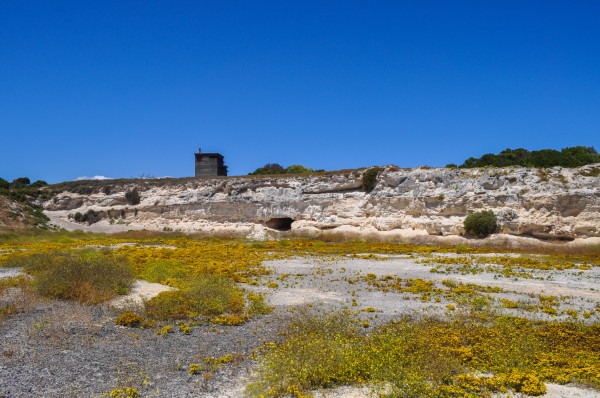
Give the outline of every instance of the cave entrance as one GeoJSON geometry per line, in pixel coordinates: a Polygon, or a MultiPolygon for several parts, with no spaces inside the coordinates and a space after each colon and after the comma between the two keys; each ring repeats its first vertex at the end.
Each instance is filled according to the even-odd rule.
{"type": "Polygon", "coordinates": [[[280,231],[287,231],[291,230],[291,225],[294,220],[293,219],[288,217],[283,217],[285,218],[273,218],[269,219],[266,223],[267,227],[280,231]]]}

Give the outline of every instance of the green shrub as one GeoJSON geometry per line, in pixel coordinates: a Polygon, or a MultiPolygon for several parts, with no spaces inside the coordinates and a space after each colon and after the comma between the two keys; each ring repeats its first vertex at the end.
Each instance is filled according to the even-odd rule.
{"type": "Polygon", "coordinates": [[[267,164],[264,166],[257,169],[253,172],[249,173],[249,175],[266,175],[289,174],[296,174],[311,173],[315,171],[311,168],[308,168],[302,165],[297,164],[289,166],[285,168],[277,163],[267,164]]]}
{"type": "Polygon", "coordinates": [[[280,165],[276,163],[272,164],[267,164],[264,166],[255,170],[254,172],[249,173],[249,175],[266,175],[285,174],[286,170],[280,165]]]}
{"type": "Polygon", "coordinates": [[[483,211],[474,213],[467,216],[464,221],[463,224],[467,235],[473,235],[482,238],[499,231],[499,227],[497,223],[497,219],[494,213],[490,210],[491,211],[483,211]]]}
{"type": "Polygon", "coordinates": [[[73,216],[74,221],[82,223],[87,222],[89,226],[102,220],[106,214],[105,212],[100,212],[90,209],[85,213],[76,212],[73,216]]]}
{"type": "Polygon", "coordinates": [[[196,363],[192,363],[189,365],[188,374],[190,375],[194,375],[202,373],[203,370],[205,370],[205,366],[196,363]]]}
{"type": "Polygon", "coordinates": [[[166,291],[160,293],[146,302],[145,305],[146,315],[151,318],[161,320],[173,320],[194,318],[199,315],[194,306],[192,301],[181,291],[166,291]]]}
{"type": "Polygon", "coordinates": [[[101,221],[103,217],[101,212],[98,212],[94,210],[90,209],[83,215],[82,220],[84,221],[82,222],[87,222],[89,226],[90,225],[95,223],[101,221]]]}
{"type": "Polygon", "coordinates": [[[37,209],[33,210],[32,208],[30,215],[31,213],[32,219],[32,225],[35,226],[39,227],[41,226],[45,226],[48,221],[50,221],[49,217],[45,215],[42,211],[42,210],[37,209]]]}
{"type": "Polygon", "coordinates": [[[130,205],[136,205],[140,203],[140,196],[138,191],[137,188],[133,188],[133,189],[128,191],[125,193],[125,197],[127,201],[130,205]]]}
{"type": "Polygon", "coordinates": [[[109,300],[120,294],[124,294],[129,291],[133,282],[133,276],[131,268],[125,259],[116,258],[98,251],[87,250],[85,251],[62,252],[40,255],[34,255],[21,259],[21,265],[25,265],[26,271],[34,276],[34,288],[40,295],[51,298],[71,300],[86,304],[95,304],[109,300]]]}
{"type": "Polygon", "coordinates": [[[186,289],[187,294],[194,298],[199,311],[203,315],[218,315],[225,312],[229,313],[238,314],[243,312],[245,307],[245,301],[243,292],[238,288],[231,279],[221,276],[206,274],[201,277],[196,277],[186,289]]]}
{"type": "Polygon", "coordinates": [[[2,178],[0,178],[0,189],[9,189],[10,184],[9,183],[8,181],[2,178]]]}
{"type": "Polygon", "coordinates": [[[378,176],[382,170],[380,167],[373,167],[363,172],[362,177],[362,187],[365,192],[371,192],[375,187],[377,183],[378,176]]]}
{"type": "Polygon", "coordinates": [[[41,180],[37,180],[29,185],[30,188],[40,188],[48,185],[49,184],[45,181],[41,180]]]}
{"type": "Polygon", "coordinates": [[[288,174],[297,174],[310,173],[315,171],[311,168],[308,168],[301,165],[293,165],[286,167],[285,172],[288,174]]]}
{"type": "Polygon", "coordinates": [[[186,335],[187,335],[191,334],[192,330],[190,326],[183,322],[180,322],[179,324],[179,328],[180,332],[186,335]]]}
{"type": "Polygon", "coordinates": [[[567,147],[559,151],[552,149],[546,149],[531,151],[522,148],[514,149],[506,149],[497,154],[488,153],[478,158],[470,157],[459,167],[463,168],[467,168],[491,166],[498,167],[516,166],[533,167],[552,167],[556,166],[569,167],[579,167],[587,164],[600,163],[600,154],[592,147],[577,146],[573,147],[567,147]]]}
{"type": "Polygon", "coordinates": [[[264,295],[261,293],[248,292],[247,296],[248,296],[249,305],[248,312],[253,315],[262,315],[270,313],[274,308],[271,306],[267,306],[266,304],[264,295]]]}
{"type": "Polygon", "coordinates": [[[148,263],[140,277],[149,282],[165,284],[166,285],[171,285],[170,280],[180,278],[184,278],[186,275],[186,269],[185,265],[182,261],[164,259],[160,260],[156,260],[148,263]]]}
{"type": "Polygon", "coordinates": [[[545,393],[544,381],[571,380],[585,381],[597,387],[600,381],[597,377],[599,358],[590,354],[590,347],[596,347],[599,342],[598,326],[569,323],[542,322],[510,317],[480,317],[474,314],[460,316],[452,320],[429,317],[404,317],[365,333],[360,331],[361,319],[341,313],[330,314],[299,308],[293,316],[292,322],[285,327],[280,342],[268,344],[247,392],[250,397],[306,397],[311,390],[354,384],[384,386],[386,392],[380,395],[388,397],[429,398],[454,397],[491,397],[492,393],[512,391],[535,396],[545,393]]]}
{"type": "Polygon", "coordinates": [[[166,337],[169,333],[173,333],[173,326],[171,325],[167,325],[162,328],[163,329],[157,330],[155,334],[159,336],[166,337]]]}
{"type": "Polygon", "coordinates": [[[13,180],[9,187],[12,189],[17,189],[24,188],[30,185],[30,179],[27,177],[21,177],[13,180]]]}
{"type": "Polygon", "coordinates": [[[116,318],[115,322],[117,325],[137,328],[141,326],[145,321],[143,317],[131,311],[124,311],[120,316],[116,318]]]}
{"type": "Polygon", "coordinates": [[[180,286],[180,290],[163,292],[146,302],[146,312],[149,317],[161,320],[177,320],[193,318],[199,316],[213,317],[224,313],[235,314],[242,314],[245,309],[245,301],[243,292],[238,288],[230,278],[208,274],[202,274],[191,278],[180,286]]]}

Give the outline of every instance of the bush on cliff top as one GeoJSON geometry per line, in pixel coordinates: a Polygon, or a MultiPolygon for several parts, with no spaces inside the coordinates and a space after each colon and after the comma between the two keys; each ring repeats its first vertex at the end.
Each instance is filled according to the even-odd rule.
{"type": "Polygon", "coordinates": [[[254,172],[249,173],[249,175],[266,175],[289,174],[298,174],[311,173],[315,171],[314,169],[305,167],[305,166],[297,164],[292,165],[285,168],[277,163],[267,164],[264,166],[255,170],[254,172]]]}
{"type": "Polygon", "coordinates": [[[470,157],[459,167],[463,168],[469,168],[490,166],[497,167],[517,166],[530,167],[552,167],[556,166],[567,167],[578,167],[595,163],[600,163],[600,154],[592,147],[576,146],[574,147],[566,147],[559,151],[552,149],[546,149],[534,151],[529,151],[523,148],[513,149],[506,149],[497,154],[486,154],[478,158],[470,157]]]}

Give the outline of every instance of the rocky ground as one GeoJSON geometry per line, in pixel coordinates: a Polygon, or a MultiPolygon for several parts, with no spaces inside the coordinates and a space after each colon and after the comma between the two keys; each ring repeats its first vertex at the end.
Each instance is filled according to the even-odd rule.
{"type": "Polygon", "coordinates": [[[239,381],[245,378],[253,363],[246,357],[266,339],[274,339],[279,323],[277,312],[237,327],[207,326],[195,326],[189,336],[176,331],[165,336],[156,335],[156,329],[133,329],[114,325],[115,312],[106,306],[94,307],[62,302],[38,302],[25,314],[17,315],[5,321],[1,328],[0,357],[0,397],[98,397],[120,387],[136,387],[144,397],[188,397],[193,396],[216,397],[240,397],[243,393],[243,384],[239,381]],[[203,358],[223,356],[234,353],[236,360],[205,375],[187,375],[190,363],[203,363],[203,358]]]}
{"type": "MultiPolygon", "coordinates": [[[[448,304],[455,304],[457,311],[470,304],[455,297],[435,299],[424,302],[416,295],[404,292],[384,291],[373,286],[372,281],[387,277],[432,281],[436,287],[444,287],[442,280],[497,288],[494,293],[480,294],[486,300],[477,302],[499,311],[538,319],[572,320],[573,310],[578,314],[578,322],[599,322],[597,312],[585,319],[582,314],[600,305],[600,268],[563,270],[525,270],[521,276],[502,276],[499,268],[475,264],[485,264],[485,256],[465,268],[464,264],[453,264],[445,258],[459,255],[409,256],[376,256],[366,254],[353,257],[298,258],[270,261],[264,264],[273,271],[256,286],[244,287],[264,292],[275,309],[272,313],[253,319],[241,326],[193,325],[191,335],[182,334],[175,325],[172,333],[157,335],[159,328],[135,329],[114,325],[117,310],[112,305],[86,306],[64,302],[43,300],[14,291],[2,300],[16,300],[24,311],[4,319],[0,325],[0,397],[100,397],[115,389],[130,386],[138,388],[144,397],[240,397],[256,363],[251,356],[264,342],[274,340],[290,315],[289,310],[302,305],[324,305],[361,311],[359,315],[374,325],[405,314],[433,313],[443,315],[449,313],[448,304]],[[233,353],[231,362],[216,366],[197,375],[188,375],[191,363],[204,363],[205,358],[222,357],[233,353]],[[551,315],[535,309],[539,295],[558,297],[557,315],[551,315]],[[500,304],[502,299],[523,303],[523,308],[505,308],[500,304]]],[[[573,385],[549,385],[546,396],[551,398],[600,397],[600,392],[573,385]]],[[[368,397],[370,389],[345,387],[340,389],[317,392],[320,397],[368,397]]],[[[120,306],[141,295],[156,294],[157,288],[152,284],[138,283],[132,297],[120,299],[120,306]]],[[[0,278],[13,275],[18,271],[0,269],[0,278]]]]}

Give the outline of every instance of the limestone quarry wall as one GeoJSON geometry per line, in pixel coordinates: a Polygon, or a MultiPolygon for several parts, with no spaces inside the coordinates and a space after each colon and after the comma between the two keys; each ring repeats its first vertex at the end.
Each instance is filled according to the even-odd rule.
{"type": "Polygon", "coordinates": [[[222,226],[251,228],[277,226],[277,219],[291,218],[291,230],[343,230],[349,228],[358,231],[382,232],[390,231],[434,235],[459,235],[463,233],[463,220],[468,213],[481,210],[492,210],[499,218],[501,233],[549,239],[568,239],[600,236],[600,164],[573,169],[557,168],[548,169],[504,168],[460,169],[434,168],[401,169],[392,165],[384,168],[373,191],[369,193],[362,191],[361,170],[305,176],[259,177],[234,177],[207,179],[192,179],[104,181],[104,185],[110,185],[110,192],[97,187],[91,194],[74,193],[65,190],[42,204],[46,212],[55,222],[72,223],[69,215],[91,209],[107,213],[104,219],[95,225],[98,230],[111,226],[134,229],[201,231],[222,226]],[[139,191],[141,202],[134,206],[127,203],[124,193],[134,188],[139,191]]]}

